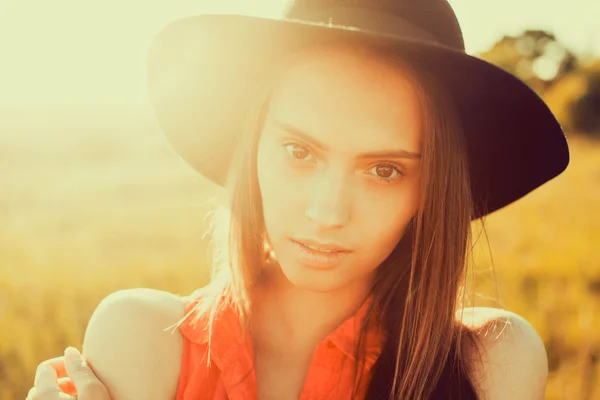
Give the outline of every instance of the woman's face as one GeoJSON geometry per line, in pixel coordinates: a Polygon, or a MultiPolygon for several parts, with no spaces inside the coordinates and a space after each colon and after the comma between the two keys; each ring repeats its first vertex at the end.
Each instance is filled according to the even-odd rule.
{"type": "Polygon", "coordinates": [[[378,266],[393,251],[418,205],[420,182],[421,127],[420,107],[413,88],[401,71],[339,49],[305,54],[284,75],[273,93],[258,147],[258,177],[268,238],[283,273],[293,285],[315,291],[326,292],[357,284],[368,284],[378,266]]]}

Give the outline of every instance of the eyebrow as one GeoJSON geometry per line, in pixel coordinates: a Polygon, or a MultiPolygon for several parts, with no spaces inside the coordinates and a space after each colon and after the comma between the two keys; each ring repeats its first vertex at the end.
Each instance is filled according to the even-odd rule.
{"type": "MultiPolygon", "coordinates": [[[[381,158],[394,158],[417,159],[421,159],[421,154],[402,149],[394,150],[389,150],[385,150],[377,151],[360,154],[358,158],[368,159],[381,158]]],[[[323,143],[299,129],[288,124],[275,121],[274,125],[278,128],[288,133],[298,137],[317,148],[323,151],[328,151],[329,147],[323,143]]]]}

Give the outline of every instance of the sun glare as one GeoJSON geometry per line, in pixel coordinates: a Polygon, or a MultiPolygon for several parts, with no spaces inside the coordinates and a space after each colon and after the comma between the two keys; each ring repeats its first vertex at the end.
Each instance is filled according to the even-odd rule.
{"type": "MultiPolygon", "coordinates": [[[[2,63],[0,67],[0,103],[83,103],[87,102],[138,103],[147,101],[144,72],[146,52],[153,37],[165,24],[175,19],[200,13],[238,10],[245,12],[263,14],[277,14],[288,4],[288,0],[264,0],[260,1],[224,0],[214,1],[176,0],[169,2],[143,2],[139,0],[109,0],[93,3],[68,0],[24,2],[15,0],[4,0],[0,17],[0,48],[2,52],[2,63]]],[[[464,32],[467,51],[473,53],[487,49],[504,33],[515,34],[526,28],[552,29],[569,46],[578,51],[593,51],[600,55],[600,33],[592,16],[600,14],[600,4],[595,0],[573,0],[569,3],[538,0],[509,0],[491,3],[473,0],[450,0],[457,14],[464,32]],[[483,18],[484,15],[493,15],[493,19],[483,18]]],[[[549,70],[540,64],[539,68],[549,70]]]]}

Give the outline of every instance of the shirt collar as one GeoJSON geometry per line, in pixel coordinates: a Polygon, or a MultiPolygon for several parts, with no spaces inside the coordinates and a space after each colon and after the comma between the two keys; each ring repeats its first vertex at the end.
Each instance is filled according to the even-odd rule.
{"type": "MultiPolygon", "coordinates": [[[[222,307],[217,311],[213,325],[213,336],[211,342],[211,354],[216,359],[228,359],[243,349],[251,349],[249,332],[244,332],[240,324],[239,315],[233,305],[225,302],[222,307]]],[[[364,319],[367,315],[373,300],[370,296],[360,307],[355,314],[348,318],[331,333],[321,344],[329,342],[348,357],[356,362],[355,353],[362,324],[364,319]]],[[[376,312],[370,319],[363,342],[365,354],[364,366],[368,371],[379,357],[385,338],[379,316],[376,312]]],[[[203,316],[194,327],[186,327],[187,335],[195,342],[204,344],[208,343],[208,330],[207,326],[208,316],[203,316]]],[[[197,300],[192,303],[197,304],[197,300]]]]}

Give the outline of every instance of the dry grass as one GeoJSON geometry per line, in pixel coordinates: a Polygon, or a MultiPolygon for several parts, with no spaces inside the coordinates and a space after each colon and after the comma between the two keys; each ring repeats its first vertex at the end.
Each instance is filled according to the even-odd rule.
{"type": "MultiPolygon", "coordinates": [[[[217,193],[215,188],[196,175],[172,152],[163,138],[147,108],[132,110],[0,110],[0,316],[3,324],[0,339],[0,399],[23,399],[32,383],[38,362],[61,354],[66,345],[80,345],[88,318],[100,300],[113,291],[133,287],[150,287],[185,294],[204,284],[207,278],[206,242],[202,239],[207,198],[217,193]]],[[[488,218],[486,223],[496,276],[490,271],[491,262],[485,238],[480,240],[475,251],[476,305],[495,305],[494,283],[497,279],[501,305],[522,315],[534,325],[547,345],[551,370],[546,399],[600,399],[600,382],[596,365],[600,336],[600,206],[600,143],[572,137],[572,165],[564,175],[519,202],[488,218]]]]}

